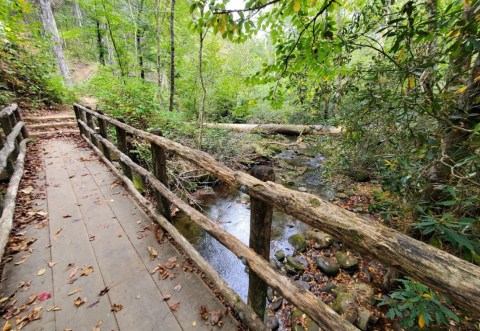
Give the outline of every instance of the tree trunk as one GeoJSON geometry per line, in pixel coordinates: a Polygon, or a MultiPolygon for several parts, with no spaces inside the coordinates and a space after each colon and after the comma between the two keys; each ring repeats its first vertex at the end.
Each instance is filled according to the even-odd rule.
{"type": "Polygon", "coordinates": [[[71,86],[72,83],[70,75],[64,55],[61,41],[56,23],[51,6],[50,0],[39,0],[41,15],[42,22],[44,27],[45,34],[50,38],[53,44],[53,48],[57,61],[58,68],[63,78],[64,82],[66,86],[71,86]]]}
{"type": "Polygon", "coordinates": [[[123,58],[121,54],[120,55],[120,50],[113,35],[113,33],[111,23],[109,17],[109,13],[106,8],[104,0],[102,0],[102,5],[104,12],[105,17],[107,22],[107,26],[114,51],[117,58],[117,62],[120,70],[121,76],[123,79],[126,75],[126,73],[123,61],[123,58]]]}
{"type": "Polygon", "coordinates": [[[175,15],[174,15],[176,0],[171,0],[170,24],[170,90],[169,111],[173,112],[174,106],[175,83],[175,42],[174,25],[174,21],[175,15]]]}
{"type": "Polygon", "coordinates": [[[76,18],[77,20],[77,25],[80,27],[82,27],[82,14],[80,6],[78,0],[74,0],[73,4],[76,18]]]}
{"type": "Polygon", "coordinates": [[[206,37],[207,31],[203,32],[201,31],[199,35],[200,39],[199,48],[199,75],[201,84],[202,92],[201,104],[200,108],[199,117],[199,122],[200,128],[199,135],[199,139],[198,144],[200,150],[201,148],[202,142],[202,138],[204,123],[203,124],[204,118],[205,105],[206,95],[206,88],[204,79],[203,74],[203,45],[205,37],[206,37]]]}
{"type": "Polygon", "coordinates": [[[97,44],[99,55],[99,61],[104,67],[106,63],[105,60],[105,49],[104,42],[101,29],[101,25],[100,21],[96,20],[96,28],[97,40],[97,44]]]}
{"type": "MultiPolygon", "coordinates": [[[[163,74],[163,67],[161,59],[161,55],[162,51],[161,46],[161,41],[160,37],[162,33],[162,28],[165,17],[165,13],[164,11],[160,19],[160,0],[155,0],[155,17],[156,31],[155,35],[156,45],[156,60],[157,82],[157,91],[159,103],[159,108],[161,108],[162,98],[163,74]]],[[[167,2],[165,5],[166,6],[167,2]]]]}

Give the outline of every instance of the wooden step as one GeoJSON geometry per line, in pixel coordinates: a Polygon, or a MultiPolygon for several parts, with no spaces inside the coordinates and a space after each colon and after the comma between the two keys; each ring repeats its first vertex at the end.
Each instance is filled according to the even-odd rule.
{"type": "Polygon", "coordinates": [[[36,116],[24,116],[23,118],[25,121],[40,122],[44,121],[61,120],[75,119],[75,115],[73,113],[71,114],[60,114],[56,115],[36,116]]]}
{"type": "Polygon", "coordinates": [[[32,124],[27,124],[27,129],[31,129],[31,130],[35,129],[50,128],[56,128],[68,126],[69,127],[75,126],[77,125],[76,122],[72,121],[68,121],[70,122],[60,122],[32,124]]]}
{"type": "Polygon", "coordinates": [[[79,130],[77,129],[65,129],[65,130],[45,131],[37,131],[29,132],[29,136],[32,138],[37,138],[43,136],[49,136],[66,134],[79,133],[79,130]]]}

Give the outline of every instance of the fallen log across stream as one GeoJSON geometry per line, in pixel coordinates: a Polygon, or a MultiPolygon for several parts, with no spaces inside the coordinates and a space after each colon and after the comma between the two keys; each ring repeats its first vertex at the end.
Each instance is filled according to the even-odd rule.
{"type": "Polygon", "coordinates": [[[261,132],[275,134],[291,135],[322,134],[336,134],[341,132],[341,128],[325,126],[326,125],[301,125],[279,124],[243,124],[221,123],[204,123],[204,127],[208,128],[221,129],[225,129],[238,132],[261,132]]]}

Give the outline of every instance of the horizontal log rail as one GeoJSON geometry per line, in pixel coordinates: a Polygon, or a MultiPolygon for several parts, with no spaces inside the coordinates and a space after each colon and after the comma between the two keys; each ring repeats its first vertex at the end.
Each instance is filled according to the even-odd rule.
{"type": "Polygon", "coordinates": [[[18,105],[15,103],[12,104],[7,106],[1,111],[0,112],[0,118],[5,118],[13,114],[13,112],[18,110],[18,105]]]}
{"type": "Polygon", "coordinates": [[[24,122],[18,122],[15,126],[12,131],[7,137],[4,143],[3,147],[0,151],[0,173],[2,173],[7,165],[9,157],[15,149],[15,143],[17,138],[24,126],[24,122]]]}
{"type": "MultiPolygon", "coordinates": [[[[313,227],[329,233],[360,252],[374,257],[401,272],[425,284],[451,298],[454,303],[480,316],[480,267],[384,226],[364,219],[355,214],[322,199],[317,196],[288,189],[274,182],[264,182],[242,172],[233,170],[218,162],[207,153],[190,148],[164,138],[140,130],[75,103],[76,112],[88,113],[130,134],[143,139],[165,150],[173,152],[180,157],[197,165],[226,183],[255,198],[263,201],[313,227]]],[[[315,313],[304,311],[318,323],[319,316],[310,316],[315,313]]],[[[79,124],[80,128],[91,134],[83,125],[79,124]]],[[[162,186],[154,187],[162,193],[162,186]]],[[[99,139],[98,133],[95,137],[99,139]]]]}

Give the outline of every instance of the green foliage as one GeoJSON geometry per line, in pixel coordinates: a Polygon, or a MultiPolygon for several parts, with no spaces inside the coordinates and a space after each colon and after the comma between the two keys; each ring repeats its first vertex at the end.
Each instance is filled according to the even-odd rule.
{"type": "Polygon", "coordinates": [[[5,104],[13,101],[18,98],[28,99],[32,102],[51,104],[61,102],[72,98],[71,94],[64,88],[61,79],[56,72],[53,60],[50,56],[47,46],[42,39],[35,36],[35,31],[28,31],[28,27],[23,24],[22,19],[23,15],[28,15],[31,10],[30,6],[27,2],[0,0],[0,104],[5,104]]]}
{"type": "Polygon", "coordinates": [[[450,319],[458,323],[459,317],[447,307],[448,300],[426,286],[409,278],[405,279],[400,279],[403,288],[397,290],[390,293],[390,297],[382,299],[378,306],[386,305],[391,306],[386,316],[389,319],[399,318],[401,321],[401,326],[406,327],[410,330],[421,329],[426,326],[444,324],[449,325],[450,319]]]}

